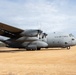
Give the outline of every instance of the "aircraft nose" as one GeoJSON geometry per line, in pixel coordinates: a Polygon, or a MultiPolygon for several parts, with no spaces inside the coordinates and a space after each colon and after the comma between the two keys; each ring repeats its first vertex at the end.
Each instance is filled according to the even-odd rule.
{"type": "Polygon", "coordinates": [[[76,39],[74,37],[72,40],[74,45],[76,45],[76,39]]]}
{"type": "Polygon", "coordinates": [[[76,44],[76,38],[75,40],[75,46],[76,44]]]}

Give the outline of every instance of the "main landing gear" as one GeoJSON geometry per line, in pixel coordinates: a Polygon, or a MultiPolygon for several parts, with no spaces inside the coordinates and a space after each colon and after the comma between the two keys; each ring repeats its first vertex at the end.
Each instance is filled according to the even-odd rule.
{"type": "Polygon", "coordinates": [[[26,48],[28,49],[25,50],[30,51],[40,50],[42,48],[30,49],[26,48]]]}
{"type": "Polygon", "coordinates": [[[42,48],[37,48],[37,50],[40,50],[42,48]]]}

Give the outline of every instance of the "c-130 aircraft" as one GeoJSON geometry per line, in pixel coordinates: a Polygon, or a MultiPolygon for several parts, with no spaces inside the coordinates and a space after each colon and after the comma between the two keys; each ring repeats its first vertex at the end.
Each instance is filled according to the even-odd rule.
{"type": "Polygon", "coordinates": [[[0,22],[0,35],[5,37],[9,37],[9,39],[5,40],[4,39],[0,39],[0,41],[4,42],[5,43],[7,47],[14,48],[25,48],[27,50],[40,50],[42,48],[56,48],[57,47],[70,49],[71,46],[75,46],[76,45],[76,41],[75,37],[71,34],[58,34],[54,32],[53,34],[49,34],[43,33],[43,31],[38,29],[37,31],[37,29],[35,30],[33,29],[25,30],[14,27],[0,22]]]}

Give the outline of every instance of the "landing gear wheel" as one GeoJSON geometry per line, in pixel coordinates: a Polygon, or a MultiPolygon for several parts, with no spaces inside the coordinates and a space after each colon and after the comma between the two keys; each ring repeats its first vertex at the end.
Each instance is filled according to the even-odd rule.
{"type": "Polygon", "coordinates": [[[66,48],[69,50],[70,48],[70,46],[66,48]]]}
{"type": "Polygon", "coordinates": [[[40,48],[37,48],[37,50],[40,50],[40,48]]]}

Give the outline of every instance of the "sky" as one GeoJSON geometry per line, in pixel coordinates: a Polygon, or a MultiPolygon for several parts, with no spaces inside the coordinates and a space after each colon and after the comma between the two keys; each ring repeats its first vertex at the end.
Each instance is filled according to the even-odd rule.
{"type": "Polygon", "coordinates": [[[73,34],[76,36],[76,0],[0,0],[0,22],[2,22],[10,25],[13,26],[26,30],[24,29],[40,29],[47,33],[58,32],[72,33],[73,34]]]}

